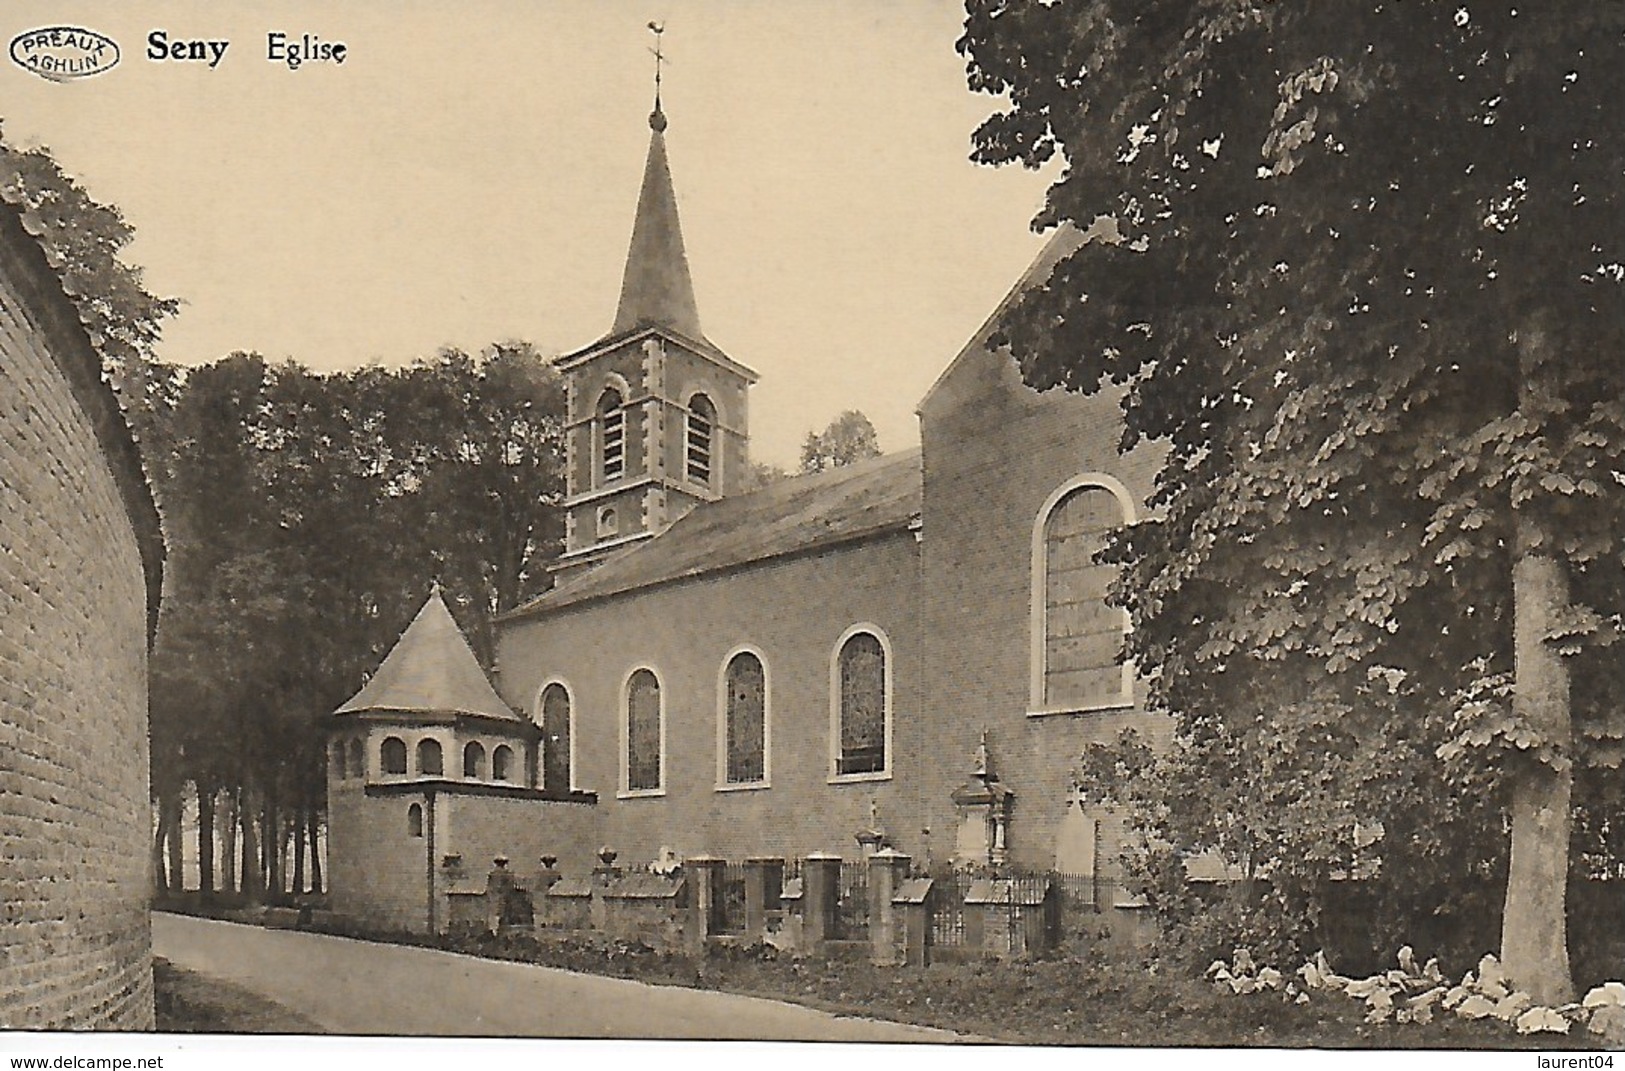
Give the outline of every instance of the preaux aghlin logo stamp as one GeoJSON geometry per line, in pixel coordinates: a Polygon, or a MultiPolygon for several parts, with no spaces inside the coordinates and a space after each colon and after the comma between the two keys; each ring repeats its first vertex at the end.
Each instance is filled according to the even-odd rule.
{"type": "Polygon", "coordinates": [[[103,73],[116,65],[121,55],[117,43],[107,36],[86,28],[67,26],[54,26],[25,31],[10,41],[10,56],[17,65],[50,81],[63,82],[86,78],[103,73]]]}

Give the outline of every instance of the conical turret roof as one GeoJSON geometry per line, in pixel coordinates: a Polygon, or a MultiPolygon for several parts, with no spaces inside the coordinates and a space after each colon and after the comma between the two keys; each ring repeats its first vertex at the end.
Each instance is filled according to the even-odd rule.
{"type": "Polygon", "coordinates": [[[515,721],[522,720],[494,691],[436,587],[368,683],[334,713],[339,714],[388,711],[440,716],[468,715],[515,721]]]}
{"type": "Polygon", "coordinates": [[[703,340],[664,139],[667,121],[658,104],[650,117],[651,137],[615,322],[611,334],[616,336],[648,326],[664,327],[695,340],[703,340]]]}

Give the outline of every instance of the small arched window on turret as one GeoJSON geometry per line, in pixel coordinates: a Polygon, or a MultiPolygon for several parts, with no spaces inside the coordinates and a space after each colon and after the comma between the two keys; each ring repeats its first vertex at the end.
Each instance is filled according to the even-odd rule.
{"type": "Polygon", "coordinates": [[[511,779],[513,772],[513,750],[506,745],[499,745],[494,751],[492,757],[492,776],[495,781],[507,781],[511,779]]]}
{"type": "Polygon", "coordinates": [[[407,751],[405,742],[397,737],[389,737],[381,742],[380,755],[382,772],[387,775],[403,775],[407,773],[407,751]]]}
{"type": "Polygon", "coordinates": [[[714,404],[703,394],[697,394],[690,400],[686,420],[685,453],[685,471],[689,481],[708,486],[712,485],[713,469],[713,445],[717,414],[714,404]]]}
{"type": "Polygon", "coordinates": [[[425,739],[419,742],[417,749],[417,759],[418,773],[422,775],[439,776],[443,774],[443,759],[441,746],[438,741],[431,739],[425,739]]]}
{"type": "Polygon", "coordinates": [[[625,472],[625,418],[622,396],[618,390],[609,387],[600,395],[596,410],[596,422],[599,483],[607,483],[621,478],[625,472]]]}
{"type": "Polygon", "coordinates": [[[485,774],[485,750],[482,744],[477,741],[471,741],[465,747],[463,757],[463,777],[471,779],[482,779],[485,774]]]}
{"type": "Polygon", "coordinates": [[[366,769],[364,745],[361,739],[355,738],[349,742],[349,770],[352,777],[360,778],[365,776],[366,769]]]}
{"type": "Polygon", "coordinates": [[[423,808],[419,803],[414,803],[409,806],[407,814],[408,833],[410,837],[419,838],[424,835],[423,822],[423,808]]]}

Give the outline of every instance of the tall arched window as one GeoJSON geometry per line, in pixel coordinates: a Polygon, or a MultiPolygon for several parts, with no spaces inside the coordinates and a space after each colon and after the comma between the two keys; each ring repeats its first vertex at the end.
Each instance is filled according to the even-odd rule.
{"type": "Polygon", "coordinates": [[[1119,659],[1128,619],[1125,612],[1107,605],[1106,598],[1117,567],[1096,561],[1111,531],[1131,520],[1123,489],[1086,477],[1072,482],[1054,495],[1040,516],[1034,538],[1033,643],[1033,700],[1035,712],[1060,712],[1110,708],[1130,703],[1129,672],[1119,659]]]}
{"type": "Polygon", "coordinates": [[[381,742],[380,755],[382,772],[387,775],[403,775],[407,773],[407,749],[404,741],[397,737],[388,737],[381,742]]]}
{"type": "Polygon", "coordinates": [[[662,735],[662,707],[659,681],[649,669],[639,669],[630,676],[626,688],[626,750],[624,758],[625,774],[624,784],[627,792],[658,792],[663,786],[662,735]]]}
{"type": "Polygon", "coordinates": [[[865,628],[856,628],[838,646],[833,670],[832,695],[835,707],[835,735],[834,774],[838,776],[883,774],[888,772],[891,705],[888,654],[886,646],[878,634],[865,628]]]}
{"type": "Polygon", "coordinates": [[[685,472],[690,481],[705,485],[711,485],[713,470],[713,439],[716,422],[716,408],[705,394],[697,394],[690,400],[686,420],[685,453],[685,472]]]}
{"type": "Polygon", "coordinates": [[[507,781],[511,779],[513,772],[513,751],[508,745],[500,745],[493,750],[492,761],[492,778],[497,781],[507,781]]]}
{"type": "Polygon", "coordinates": [[[420,741],[417,747],[417,772],[421,775],[439,776],[443,774],[443,755],[440,743],[433,739],[427,738],[420,741]]]}
{"type": "Polygon", "coordinates": [[[625,415],[623,407],[624,401],[619,391],[613,388],[607,388],[600,397],[596,409],[597,452],[600,484],[621,478],[625,472],[625,415]]]}
{"type": "MultiPolygon", "coordinates": [[[[350,776],[360,778],[366,775],[365,751],[363,742],[359,737],[349,741],[349,760],[350,776]]],[[[404,764],[404,751],[403,753],[403,766],[404,764]]]]}
{"type": "Polygon", "coordinates": [[[412,837],[417,838],[424,836],[423,819],[423,807],[417,803],[413,803],[408,808],[407,816],[408,834],[412,837]]]}
{"type": "Polygon", "coordinates": [[[485,749],[479,741],[471,741],[465,747],[463,753],[463,774],[464,778],[481,779],[485,774],[485,749]]]}
{"type": "Polygon", "coordinates": [[[549,791],[566,792],[572,788],[571,750],[571,711],[569,694],[563,684],[551,683],[543,691],[541,705],[542,750],[542,788],[549,791]]]}
{"type": "Polygon", "coordinates": [[[767,693],[765,666],[758,655],[750,651],[741,651],[728,660],[724,673],[723,688],[723,784],[730,785],[761,783],[766,780],[767,693]]]}

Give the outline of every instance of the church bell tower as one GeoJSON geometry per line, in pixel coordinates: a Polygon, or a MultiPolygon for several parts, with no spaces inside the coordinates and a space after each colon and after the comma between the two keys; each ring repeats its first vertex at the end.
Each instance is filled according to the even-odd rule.
{"type": "Polygon", "coordinates": [[[659,534],[695,506],[741,489],[748,467],[747,392],[758,376],[706,339],[701,329],[664,140],[669,123],[660,105],[658,75],[655,106],[649,118],[651,136],[617,310],[611,331],[598,341],[559,360],[568,398],[566,531],[565,550],[554,567],[561,580],[621,549],[659,534]]]}

